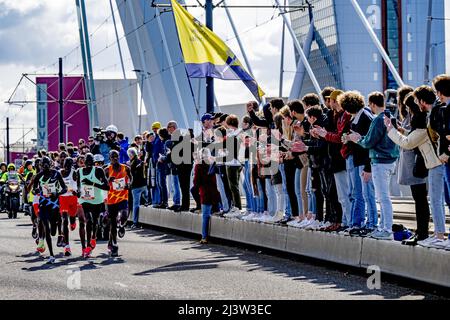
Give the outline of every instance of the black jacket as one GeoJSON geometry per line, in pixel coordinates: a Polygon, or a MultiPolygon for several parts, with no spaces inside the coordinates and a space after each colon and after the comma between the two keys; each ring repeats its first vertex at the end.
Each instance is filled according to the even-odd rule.
{"type": "MultiPolygon", "coordinates": [[[[328,169],[330,166],[330,159],[328,153],[328,143],[322,139],[309,136],[309,139],[304,141],[307,146],[309,147],[307,152],[309,160],[310,167],[314,169],[328,169]]],[[[327,123],[327,117],[324,113],[321,119],[319,119],[313,124],[323,128],[327,123]]]]}
{"type": "MultiPolygon", "coordinates": [[[[357,114],[352,121],[351,126],[351,130],[358,133],[362,136],[366,136],[373,120],[374,116],[368,108],[364,108],[362,112],[357,114]]],[[[353,157],[353,162],[355,167],[358,167],[364,165],[364,171],[370,173],[371,171],[371,161],[369,155],[369,149],[366,149],[357,144],[350,142],[349,145],[352,151],[353,157]]]]}
{"type": "Polygon", "coordinates": [[[137,158],[135,158],[131,161],[130,168],[132,179],[131,188],[133,189],[140,188],[146,186],[146,179],[144,162],[137,158]]]}
{"type": "Polygon", "coordinates": [[[436,102],[436,103],[432,110],[430,114],[429,123],[431,129],[439,135],[439,145],[438,156],[445,154],[450,156],[450,152],[448,149],[449,145],[449,141],[447,140],[446,136],[450,134],[450,126],[449,119],[450,121],[449,113],[449,109],[447,105],[436,102]]]}

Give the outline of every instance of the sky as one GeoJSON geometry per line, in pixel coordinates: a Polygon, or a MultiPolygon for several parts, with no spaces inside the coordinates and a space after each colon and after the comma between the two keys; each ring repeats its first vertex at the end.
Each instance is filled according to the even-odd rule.
{"type": "MultiPolygon", "coordinates": [[[[79,36],[75,0],[0,0],[0,129],[4,129],[6,115],[10,115],[12,131],[11,142],[21,140],[23,127],[25,132],[36,126],[35,104],[31,103],[20,107],[5,104],[24,73],[57,74],[57,57],[64,57],[64,72],[72,74],[82,74],[81,57],[79,47],[79,36]]],[[[240,31],[242,41],[256,79],[268,96],[278,96],[279,82],[282,19],[277,13],[276,9],[264,9],[230,9],[237,27],[240,31]]],[[[109,0],[86,0],[87,12],[93,59],[94,77],[102,79],[118,79],[122,77],[111,14],[109,0]]],[[[240,103],[252,99],[251,95],[241,81],[224,81],[216,80],[215,84],[218,101],[222,105],[240,103]]],[[[228,40],[234,36],[224,10],[219,8],[214,11],[215,31],[239,57],[242,62],[244,61],[236,39],[228,40]]],[[[292,41],[287,32],[283,96],[289,95],[295,70],[294,50],[292,41]]],[[[14,100],[35,100],[35,86],[25,79],[15,93],[14,100]]],[[[135,77],[125,38],[121,42],[124,53],[125,68],[130,79],[135,77]]],[[[204,21],[203,9],[199,8],[189,8],[190,12],[201,21],[204,21]]],[[[253,5],[272,5],[274,0],[250,0],[253,5]]],[[[0,130],[0,149],[5,140],[5,130],[0,130]]],[[[450,31],[447,35],[447,63],[450,50],[450,31]]],[[[116,11],[120,38],[123,34],[120,19],[116,11]]],[[[226,0],[229,5],[242,4],[242,0],[226,0]]],[[[37,134],[32,130],[25,138],[27,142],[37,134]]],[[[450,0],[444,16],[450,19],[450,0]]],[[[197,0],[187,0],[187,4],[196,4],[197,0]]],[[[450,21],[447,21],[447,30],[450,30],[450,21]]],[[[447,65],[447,72],[450,72],[450,65],[447,65]]],[[[112,6],[116,9],[115,0],[112,6]]]]}
{"type": "MultiPolygon", "coordinates": [[[[35,104],[31,103],[24,106],[10,106],[4,103],[11,96],[23,73],[56,74],[58,67],[57,63],[58,57],[64,57],[64,73],[82,74],[78,27],[75,0],[0,0],[0,42],[2,46],[0,53],[0,110],[1,128],[5,128],[5,116],[9,114],[12,128],[11,139],[12,143],[22,138],[22,126],[27,130],[36,126],[35,104]]],[[[241,39],[256,79],[268,96],[278,96],[279,82],[282,18],[277,13],[276,9],[230,9],[237,27],[241,32],[241,39]]],[[[91,38],[91,53],[96,56],[92,60],[95,78],[106,79],[122,78],[117,46],[111,44],[115,42],[115,37],[110,8],[109,0],[86,0],[87,16],[91,38]]],[[[215,83],[217,99],[221,105],[240,103],[253,98],[241,81],[219,81],[215,83]]],[[[217,8],[214,13],[214,30],[239,57],[243,61],[236,39],[228,40],[234,37],[231,27],[226,17],[224,9],[217,8]]],[[[295,69],[294,51],[291,37],[286,40],[284,95],[288,96],[295,69]]],[[[35,101],[35,90],[33,83],[24,79],[15,94],[13,100],[35,101]]],[[[128,48],[125,39],[120,42],[124,51],[125,68],[129,78],[135,78],[128,48]]],[[[203,9],[199,8],[189,8],[190,12],[201,21],[204,21],[203,9]]],[[[256,5],[271,5],[273,0],[251,0],[256,5]]],[[[24,138],[28,142],[37,135],[34,130],[24,138]]],[[[0,146],[5,140],[5,130],[0,130],[0,146]]],[[[238,0],[227,0],[229,5],[242,3],[238,0]]],[[[119,22],[119,37],[123,36],[123,29],[119,22]]],[[[187,4],[195,4],[196,0],[187,0],[187,4]]],[[[121,21],[116,11],[116,20],[121,21]]],[[[113,0],[114,10],[116,5],[113,0]]]]}

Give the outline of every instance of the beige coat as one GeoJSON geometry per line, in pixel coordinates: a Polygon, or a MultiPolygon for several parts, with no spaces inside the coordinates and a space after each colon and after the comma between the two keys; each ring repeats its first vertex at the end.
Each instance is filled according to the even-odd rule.
{"type": "Polygon", "coordinates": [[[412,150],[418,147],[424,159],[425,165],[427,169],[433,169],[443,164],[439,159],[434,149],[426,129],[417,129],[411,132],[408,136],[404,136],[394,128],[389,131],[388,135],[391,140],[402,148],[408,150],[412,150]]]}

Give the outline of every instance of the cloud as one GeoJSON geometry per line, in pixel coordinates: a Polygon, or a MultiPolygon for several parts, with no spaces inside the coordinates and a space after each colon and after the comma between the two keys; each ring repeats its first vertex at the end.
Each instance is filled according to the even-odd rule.
{"type": "MultiPolygon", "coordinates": [[[[71,52],[64,60],[64,72],[82,73],[80,49],[72,50],[79,45],[78,23],[74,0],[0,0],[0,42],[2,46],[0,53],[0,98],[0,118],[8,111],[8,106],[2,103],[10,96],[22,73],[29,73],[39,70],[40,73],[57,73],[57,58],[71,52]]],[[[282,22],[281,17],[264,25],[275,13],[273,9],[230,9],[237,29],[244,33],[241,38],[256,79],[269,96],[278,95],[281,30],[282,22]]],[[[86,2],[90,34],[95,33],[91,40],[91,52],[94,54],[109,45],[111,46],[93,59],[94,74],[95,78],[121,78],[122,74],[117,49],[114,43],[115,37],[111,19],[103,23],[110,14],[109,0],[88,0],[86,2]]],[[[241,103],[253,97],[241,81],[223,81],[217,80],[215,86],[218,99],[221,104],[241,103]]],[[[216,8],[214,14],[215,31],[224,39],[233,38],[234,35],[223,8],[216,8]]],[[[28,126],[36,124],[35,104],[28,104],[14,120],[12,125],[20,126],[24,123],[28,126]]],[[[286,70],[295,70],[291,40],[286,33],[286,70]]],[[[125,38],[121,42],[127,72],[133,69],[125,38]]],[[[244,63],[242,55],[235,39],[226,42],[244,63]]],[[[35,88],[27,85],[21,95],[34,99],[35,88]]],[[[189,12],[204,22],[203,9],[190,8],[189,12]]],[[[289,93],[292,74],[285,73],[285,95],[289,93]]],[[[273,4],[270,0],[251,0],[256,5],[264,5],[273,4]]],[[[240,0],[227,0],[228,5],[241,4],[240,0]]],[[[120,38],[123,33],[119,17],[117,17],[120,38]]],[[[10,114],[13,115],[18,111],[17,107],[10,107],[10,114]]],[[[13,132],[12,140],[20,138],[18,132],[13,132]]],[[[195,4],[196,0],[187,0],[188,4],[195,4]]],[[[135,77],[134,73],[128,73],[128,77],[135,77]]]]}

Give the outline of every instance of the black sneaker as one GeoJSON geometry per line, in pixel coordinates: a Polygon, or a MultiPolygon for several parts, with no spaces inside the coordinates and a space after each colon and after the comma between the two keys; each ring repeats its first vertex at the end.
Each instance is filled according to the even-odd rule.
{"type": "Polygon", "coordinates": [[[65,245],[64,240],[64,236],[60,235],[59,237],[58,235],[57,243],[57,247],[64,247],[65,245]]]}
{"type": "Polygon", "coordinates": [[[360,232],[359,236],[365,238],[366,236],[367,238],[369,234],[373,232],[373,229],[368,228],[364,228],[360,230],[360,232]]]}
{"type": "Polygon", "coordinates": [[[284,218],[276,222],[276,224],[287,225],[288,222],[292,220],[290,217],[284,217],[284,218]]]}
{"type": "Polygon", "coordinates": [[[116,246],[112,245],[111,248],[111,257],[118,257],[118,246],[116,246]]]}
{"type": "Polygon", "coordinates": [[[355,237],[360,236],[360,233],[362,229],[358,228],[354,228],[349,231],[349,235],[352,237],[355,237]]]}
{"type": "Polygon", "coordinates": [[[167,209],[172,211],[176,211],[180,206],[176,205],[173,205],[167,208],[167,209]]]}
{"type": "Polygon", "coordinates": [[[189,212],[194,213],[200,212],[201,208],[193,208],[189,210],[189,212]]]}
{"type": "Polygon", "coordinates": [[[119,227],[118,230],[118,234],[119,238],[123,238],[125,234],[125,227],[121,226],[123,227],[119,227]]]}
{"type": "Polygon", "coordinates": [[[32,238],[34,239],[38,239],[39,235],[38,237],[37,227],[35,226],[33,226],[32,231],[32,238]]]}
{"type": "Polygon", "coordinates": [[[418,241],[420,241],[418,235],[414,235],[412,236],[408,239],[402,241],[402,245],[415,246],[416,246],[418,241]]]}

